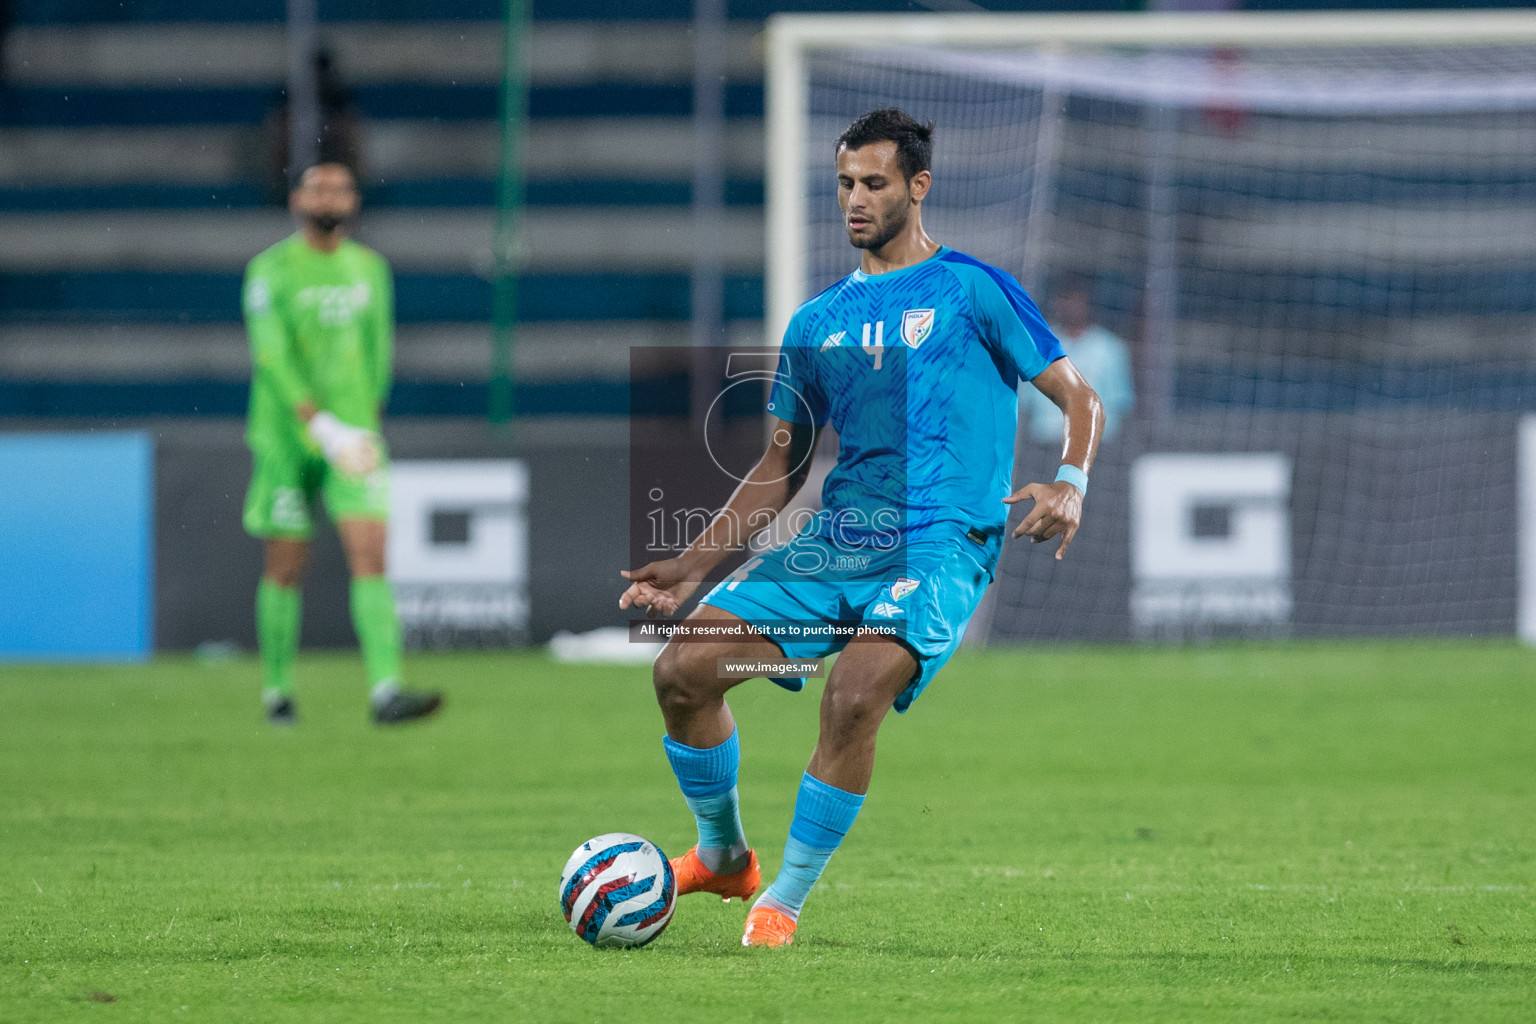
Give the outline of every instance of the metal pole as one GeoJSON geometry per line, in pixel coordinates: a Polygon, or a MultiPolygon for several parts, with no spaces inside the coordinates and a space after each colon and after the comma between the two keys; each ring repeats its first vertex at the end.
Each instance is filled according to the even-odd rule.
{"type": "Polygon", "coordinates": [[[777,345],[798,305],[808,297],[808,230],[807,167],[809,106],[806,58],[801,48],[803,40],[789,28],[795,24],[789,15],[777,14],[769,17],[767,75],[767,125],[765,158],[766,218],[766,341],[777,345]]]}
{"type": "Polygon", "coordinates": [[[1148,109],[1146,123],[1148,162],[1146,295],[1145,302],[1146,386],[1153,444],[1163,444],[1172,419],[1175,380],[1178,276],[1177,196],[1176,187],[1179,111],[1173,107],[1155,106],[1148,109]]]}
{"type": "Polygon", "coordinates": [[[691,419],[701,429],[707,412],[717,393],[719,352],[713,350],[724,341],[723,219],[725,207],[724,135],[725,125],[724,94],[726,27],[724,0],[694,0],[694,46],[693,118],[695,154],[692,183],[692,219],[693,261],[691,279],[691,341],[694,351],[690,395],[691,419]]]}
{"type": "Polygon", "coordinates": [[[528,0],[507,0],[505,17],[504,66],[501,94],[501,150],[493,244],[494,284],[492,319],[492,361],[489,385],[489,418],[494,425],[507,424],[514,413],[514,391],[512,363],[518,307],[519,228],[526,189],[521,149],[526,126],[528,81],[525,45],[529,17],[528,0]]]}
{"type": "Polygon", "coordinates": [[[290,184],[295,183],[306,169],[318,162],[319,152],[320,118],[316,62],[318,43],[316,0],[287,0],[287,71],[288,149],[287,174],[290,184]]]}
{"type": "Polygon", "coordinates": [[[1050,241],[1051,204],[1061,128],[1065,110],[1064,96],[1054,88],[1046,87],[1040,95],[1041,110],[1036,132],[1030,196],[1027,216],[1021,281],[1028,292],[1040,302],[1045,298],[1042,292],[1049,262],[1047,249],[1050,241]]]}
{"type": "MultiPolygon", "coordinates": [[[[1035,129],[1029,203],[1025,224],[1024,249],[1019,278],[1027,292],[1043,304],[1045,297],[1043,293],[1049,260],[1050,223],[1056,162],[1059,153],[1062,124],[1065,116],[1065,96],[1055,88],[1046,87],[1041,92],[1039,118],[1035,129]]],[[[986,590],[963,639],[969,646],[987,646],[991,641],[1001,585],[995,584],[986,590]]],[[[1021,453],[1027,449],[1024,442],[1028,435],[1028,411],[1021,397],[1013,447],[1013,486],[1020,485],[1021,453]]],[[[1012,560],[1014,545],[1005,545],[995,575],[995,580],[1003,580],[1012,560]]],[[[1019,386],[1021,393],[1033,386],[1023,381],[1019,386]]]]}

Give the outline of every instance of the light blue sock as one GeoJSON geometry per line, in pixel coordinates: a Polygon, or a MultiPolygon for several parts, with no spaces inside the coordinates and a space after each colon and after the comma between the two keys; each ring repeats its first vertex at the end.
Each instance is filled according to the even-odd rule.
{"type": "Polygon", "coordinates": [[[781,871],[758,901],[779,910],[796,920],[812,888],[856,818],[865,799],[864,795],[847,792],[815,778],[807,772],[802,778],[781,871]]]}
{"type": "Polygon", "coordinates": [[[724,743],[712,748],[692,748],[665,737],[664,745],[668,759],[677,777],[688,807],[695,815],[699,834],[698,857],[711,872],[730,874],[745,866],[748,849],[741,822],[736,784],[739,761],[739,739],[735,730],[724,743]]]}

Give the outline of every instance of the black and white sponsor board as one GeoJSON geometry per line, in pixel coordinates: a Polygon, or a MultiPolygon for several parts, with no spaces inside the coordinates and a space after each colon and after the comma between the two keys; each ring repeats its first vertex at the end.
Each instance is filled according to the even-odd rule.
{"type": "Polygon", "coordinates": [[[529,629],[529,474],[525,463],[514,459],[466,459],[458,460],[403,460],[393,463],[388,568],[407,645],[415,647],[505,646],[526,641],[529,629]]]}
{"type": "MultiPolygon", "coordinates": [[[[1136,640],[1131,596],[1153,581],[1166,592],[1170,573],[1133,572],[1141,556],[1133,550],[1133,482],[1144,457],[1285,456],[1289,497],[1266,498],[1258,507],[1208,492],[1185,494],[1168,527],[1173,544],[1245,552],[1249,517],[1284,500],[1287,522],[1290,620],[1223,621],[1208,613],[1148,634],[1165,638],[1289,633],[1296,637],[1520,635],[1536,643],[1536,428],[1519,414],[1477,415],[1388,409],[1355,416],[1260,415],[1184,420],[1154,446],[1135,429],[1106,441],[1092,473],[1082,529],[1065,561],[1054,560],[1055,545],[1009,541],[990,598],[996,602],[987,637],[992,643],[1136,640]]],[[[526,466],[524,560],[503,554],[493,599],[452,575],[406,582],[466,595],[461,616],[443,601],[405,604],[416,643],[478,643],[515,635],[521,591],[528,641],[618,624],[619,569],[634,565],[630,524],[646,525],[647,505],[630,509],[627,483],[633,455],[623,434],[584,441],[567,431],[524,437],[514,449],[489,437],[482,423],[404,422],[389,427],[397,466],[442,453],[474,464],[513,460],[526,466]]],[[[250,470],[239,423],[175,422],[151,424],[155,434],[155,633],[157,649],[189,649],[211,640],[254,648],[254,591],[261,569],[261,545],[241,530],[240,509],[250,470]]],[[[305,646],[352,648],[345,565],[333,528],[317,528],[305,602],[305,646]]],[[[419,510],[416,538],[427,564],[447,565],[487,537],[478,504],[450,495],[436,517],[419,510]]],[[[1049,480],[1060,458],[1059,445],[1022,444],[1015,480],[1049,480]]],[[[1208,610],[1222,587],[1188,573],[1208,610]]],[[[517,484],[504,474],[496,504],[516,506],[517,484]]],[[[1283,593],[1283,572],[1258,573],[1270,598],[1283,593]]]]}
{"type": "Polygon", "coordinates": [[[1288,632],[1293,610],[1290,499],[1292,471],[1290,459],[1281,453],[1153,453],[1140,456],[1132,466],[1131,525],[1132,590],[1129,597],[1132,632],[1139,638],[1199,638],[1221,633],[1272,635],[1288,632]]]}
{"type": "MultiPolygon", "coordinates": [[[[1247,413],[1180,419],[1155,443],[1136,429],[1106,441],[1093,468],[1081,529],[1064,561],[1054,559],[1056,543],[1008,542],[993,586],[991,618],[982,620],[987,642],[1182,640],[1216,638],[1512,635],[1516,630],[1536,643],[1536,429],[1515,416],[1388,408],[1350,416],[1247,413]]],[[[1022,444],[1014,482],[1050,479],[1060,458],[1059,445],[1022,444]]],[[[1016,506],[1011,526],[1025,513],[1016,506]]]]}

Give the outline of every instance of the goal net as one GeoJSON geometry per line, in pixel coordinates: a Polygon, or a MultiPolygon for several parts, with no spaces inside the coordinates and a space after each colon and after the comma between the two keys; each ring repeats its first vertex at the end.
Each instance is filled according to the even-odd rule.
{"type": "MultiPolygon", "coordinates": [[[[1230,635],[1441,635],[1514,633],[1518,599],[1518,417],[1536,406],[1536,15],[1462,12],[1454,15],[946,16],[775,19],[769,40],[769,331],[780,332],[795,304],[856,266],[836,209],[832,141],[857,114],[891,105],[937,124],[934,177],[924,223],[935,238],[1016,274],[1059,327],[1072,291],[1113,339],[1098,346],[1129,361],[1134,402],[1100,452],[1080,533],[1066,561],[1053,560],[1054,545],[1009,544],[972,635],[992,640],[1178,638],[1230,635]]],[[[1051,480],[1061,447],[1024,413],[1015,479],[1051,480]]],[[[1114,361],[1081,349],[1087,376],[1113,374],[1114,361]]]]}

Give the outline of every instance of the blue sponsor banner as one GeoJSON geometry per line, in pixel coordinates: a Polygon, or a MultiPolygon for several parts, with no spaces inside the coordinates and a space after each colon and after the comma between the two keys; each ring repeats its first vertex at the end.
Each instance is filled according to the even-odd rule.
{"type": "Polygon", "coordinates": [[[143,432],[0,434],[0,660],[139,660],[150,655],[153,645],[153,439],[143,432]]]}

